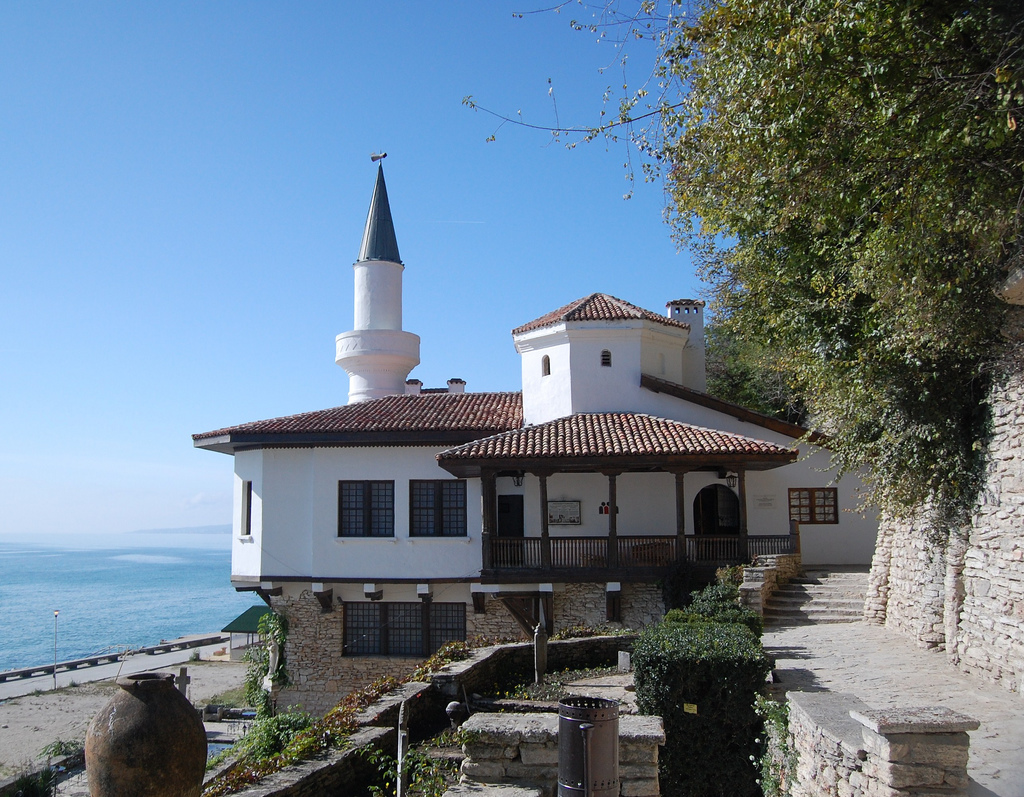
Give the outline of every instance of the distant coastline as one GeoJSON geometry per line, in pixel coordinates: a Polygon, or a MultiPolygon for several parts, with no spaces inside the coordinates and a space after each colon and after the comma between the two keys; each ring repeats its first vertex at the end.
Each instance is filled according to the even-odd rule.
{"type": "Polygon", "coordinates": [[[232,524],[218,524],[213,525],[167,528],[143,529],[132,531],[126,533],[133,534],[189,534],[212,535],[229,535],[232,530],[232,524]]]}

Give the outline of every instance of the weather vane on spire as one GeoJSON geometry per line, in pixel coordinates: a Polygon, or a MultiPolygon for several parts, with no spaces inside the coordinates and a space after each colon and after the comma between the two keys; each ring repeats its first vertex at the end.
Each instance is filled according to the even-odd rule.
{"type": "Polygon", "coordinates": [[[377,162],[382,160],[387,157],[387,152],[382,152],[380,153],[371,153],[371,162],[377,162]]]}

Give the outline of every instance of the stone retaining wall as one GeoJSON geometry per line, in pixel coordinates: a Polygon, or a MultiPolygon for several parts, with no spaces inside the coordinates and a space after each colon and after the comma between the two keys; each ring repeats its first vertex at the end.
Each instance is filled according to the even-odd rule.
{"type": "MultiPolygon", "coordinates": [[[[558,779],[558,739],[559,719],[557,714],[477,713],[461,727],[468,738],[462,749],[466,756],[461,767],[464,780],[486,784],[516,783],[533,785],[546,797],[554,797],[558,779]]],[[[624,715],[619,717],[619,776],[621,797],[658,797],[660,790],[658,775],[658,748],[666,741],[661,717],[637,715],[624,715]]]]}
{"type": "MultiPolygon", "coordinates": [[[[239,797],[312,797],[327,794],[346,794],[355,792],[354,784],[364,782],[367,774],[360,748],[371,747],[383,750],[392,756],[396,754],[396,726],[400,707],[404,701],[410,713],[410,729],[415,734],[417,729],[432,728],[447,724],[444,708],[448,701],[479,690],[486,691],[499,679],[505,681],[517,668],[530,667],[526,671],[532,675],[532,644],[520,643],[486,648],[475,651],[467,660],[453,663],[431,676],[431,683],[411,683],[377,701],[358,715],[358,722],[364,727],[351,737],[349,747],[342,751],[332,751],[323,758],[289,767],[238,793],[239,797]]],[[[549,646],[549,663],[552,669],[578,668],[616,662],[619,650],[630,649],[633,637],[594,637],[551,642],[549,646]]]]}
{"type": "Polygon", "coordinates": [[[801,569],[801,560],[799,555],[788,554],[758,557],[755,565],[743,567],[743,582],[739,588],[741,604],[763,616],[765,604],[778,587],[798,575],[801,569]]]}
{"type": "Polygon", "coordinates": [[[966,797],[968,786],[969,731],[980,727],[976,720],[945,708],[919,708],[872,710],[854,696],[838,693],[792,693],[788,693],[790,742],[798,757],[797,771],[789,783],[792,797],[898,797],[902,795],[966,797]]]}
{"type": "Polygon", "coordinates": [[[944,649],[951,662],[967,672],[977,673],[1013,691],[1024,692],[1024,539],[1020,533],[1024,517],[1024,308],[1013,308],[1005,331],[1016,346],[1001,366],[1006,376],[991,392],[992,434],[987,447],[987,465],[980,497],[967,527],[952,526],[927,507],[921,507],[911,518],[881,520],[865,606],[865,618],[908,635],[924,647],[944,649]]]}

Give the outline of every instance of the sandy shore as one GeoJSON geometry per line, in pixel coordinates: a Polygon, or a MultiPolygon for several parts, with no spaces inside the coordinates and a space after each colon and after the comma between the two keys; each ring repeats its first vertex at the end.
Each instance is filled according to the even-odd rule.
{"type": "MultiPolygon", "coordinates": [[[[12,698],[0,702],[0,778],[10,775],[38,757],[41,749],[57,739],[83,741],[90,720],[106,703],[118,688],[112,681],[99,681],[52,691],[12,698]]],[[[205,704],[216,695],[242,686],[246,664],[238,662],[202,661],[186,663],[191,680],[189,695],[194,704],[205,704]]]]}

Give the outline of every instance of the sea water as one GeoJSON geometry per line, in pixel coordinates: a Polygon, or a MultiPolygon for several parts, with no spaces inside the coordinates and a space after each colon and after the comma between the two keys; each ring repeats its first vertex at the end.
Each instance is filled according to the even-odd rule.
{"type": "Polygon", "coordinates": [[[54,660],[54,641],[58,660],[70,660],[116,649],[135,648],[190,634],[218,632],[248,607],[263,603],[253,593],[238,593],[230,586],[230,535],[164,534],[114,534],[110,535],[63,535],[44,538],[0,536],[0,670],[40,665],[54,660]]]}

